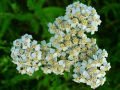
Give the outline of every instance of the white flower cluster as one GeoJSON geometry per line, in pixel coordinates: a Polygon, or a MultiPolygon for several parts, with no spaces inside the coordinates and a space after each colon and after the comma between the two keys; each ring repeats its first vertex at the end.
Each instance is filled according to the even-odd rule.
{"type": "Polygon", "coordinates": [[[17,68],[16,69],[22,74],[24,74],[33,75],[31,74],[35,72],[33,71],[39,70],[39,66],[41,65],[40,59],[41,61],[41,56],[42,52],[40,50],[40,45],[36,43],[38,42],[35,40],[32,41],[32,36],[27,34],[25,34],[25,35],[21,37],[22,38],[16,40],[13,42],[13,46],[11,50],[11,56],[13,60],[12,62],[17,65],[17,68]]]}
{"type": "MultiPolygon", "coordinates": [[[[69,67],[68,70],[69,72],[70,67],[73,66],[74,66],[73,77],[73,81],[80,83],[81,82],[86,83],[86,84],[91,86],[91,88],[95,88],[103,84],[104,84],[105,78],[105,71],[108,71],[110,68],[110,63],[107,63],[106,59],[107,55],[107,52],[104,50],[99,49],[97,45],[96,44],[96,39],[90,38],[89,39],[85,33],[85,32],[93,34],[98,30],[98,25],[100,25],[101,21],[99,16],[94,8],[90,7],[87,6],[78,2],[75,2],[67,7],[65,16],[61,16],[55,19],[54,23],[50,23],[48,24],[49,28],[49,32],[54,35],[50,40],[50,48],[54,48],[54,51],[52,55],[51,55],[50,54],[51,60],[48,60],[49,58],[47,58],[48,67],[49,66],[52,66],[52,72],[55,72],[55,74],[59,74],[60,74],[67,70],[62,68],[60,73],[59,68],[59,62],[64,61],[64,62],[67,61],[72,62],[69,67]],[[56,73],[55,69],[57,69],[58,66],[58,68],[57,73],[56,73]],[[55,54],[56,57],[55,58],[53,57],[55,56],[51,57],[55,54]],[[49,65],[50,62],[55,62],[50,64],[49,65]],[[54,67],[54,63],[58,63],[55,65],[54,67]],[[87,75],[87,79],[86,77],[87,75]]],[[[61,62],[64,67],[68,67],[68,62],[66,63],[61,62]]],[[[49,53],[45,55],[49,55],[51,51],[49,49],[49,53]]],[[[49,70],[51,70],[51,67],[49,67],[49,70]]],[[[44,56],[47,57],[49,56],[44,56]]]]}
{"type": "Polygon", "coordinates": [[[84,4],[77,2],[74,3],[70,5],[66,8],[66,15],[68,19],[71,19],[69,21],[72,26],[72,27],[76,27],[76,26],[82,29],[83,30],[85,30],[87,32],[91,32],[91,34],[95,34],[93,33],[98,30],[98,24],[99,26],[101,22],[100,17],[97,13],[95,9],[93,7],[84,5],[84,4]]]}
{"type": "Polygon", "coordinates": [[[13,44],[14,44],[13,48],[11,49],[12,53],[11,55],[13,59],[13,63],[17,64],[17,68],[19,72],[24,74],[25,73],[31,75],[34,71],[38,70],[39,65],[40,66],[44,73],[48,74],[51,73],[62,75],[66,72],[70,72],[71,66],[73,66],[73,81],[80,83],[81,82],[91,86],[91,88],[96,88],[101,85],[103,85],[106,79],[105,77],[106,71],[107,71],[111,68],[110,63],[106,62],[106,58],[108,55],[105,49],[101,50],[101,48],[100,50],[96,43],[96,39],[87,37],[86,33],[90,33],[93,34],[98,30],[98,26],[101,22],[100,17],[97,13],[95,9],[91,7],[78,2],[75,2],[67,7],[65,16],[61,16],[57,18],[56,19],[53,23],[48,23],[49,31],[52,35],[53,33],[53,37],[51,37],[49,43],[46,43],[46,41],[42,41],[40,46],[35,40],[31,41],[32,37],[31,35],[25,35],[20,39],[15,40],[13,44]]]}
{"type": "Polygon", "coordinates": [[[111,67],[109,62],[108,64],[106,60],[107,54],[108,53],[104,50],[98,49],[98,51],[94,54],[96,55],[92,55],[86,62],[86,60],[77,62],[76,64],[75,62],[73,73],[74,71],[73,78],[75,79],[72,79],[76,82],[81,83],[79,82],[85,83],[86,83],[86,84],[91,86],[91,88],[95,89],[97,87],[104,84],[105,80],[106,80],[105,75],[106,75],[105,71],[108,71],[111,67]]]}

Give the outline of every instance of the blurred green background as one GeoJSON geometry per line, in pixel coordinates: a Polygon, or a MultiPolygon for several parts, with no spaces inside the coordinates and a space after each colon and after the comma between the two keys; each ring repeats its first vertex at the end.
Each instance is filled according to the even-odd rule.
{"type": "MultiPolygon", "coordinates": [[[[22,35],[26,33],[34,35],[33,36],[33,38],[39,41],[43,40],[47,40],[48,41],[51,36],[47,30],[48,30],[47,24],[48,22],[52,22],[56,19],[55,18],[61,15],[64,15],[66,6],[72,3],[77,0],[0,0],[0,90],[92,90],[90,87],[84,84],[80,84],[73,82],[71,76],[67,73],[63,76],[57,76],[53,74],[47,75],[43,74],[43,71],[36,71],[32,77],[30,77],[26,75],[22,75],[17,72],[16,67],[11,61],[10,54],[10,49],[14,40],[18,38],[22,35]]],[[[103,49],[104,48],[108,51],[109,55],[108,59],[107,57],[108,62],[110,62],[112,67],[108,73],[107,71],[107,76],[106,74],[107,79],[104,85],[96,89],[97,90],[120,90],[120,0],[81,0],[79,1],[83,3],[95,7],[98,13],[101,17],[102,23],[99,27],[99,30],[93,37],[97,38],[97,42],[99,47],[103,49]]]]}

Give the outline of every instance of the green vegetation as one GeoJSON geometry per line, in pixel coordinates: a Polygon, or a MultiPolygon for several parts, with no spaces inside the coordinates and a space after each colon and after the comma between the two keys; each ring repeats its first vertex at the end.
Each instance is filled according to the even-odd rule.
{"type": "MultiPolygon", "coordinates": [[[[66,73],[64,76],[57,76],[53,74],[49,75],[45,75],[42,71],[38,71],[31,77],[24,75],[19,74],[15,68],[17,67],[11,62],[10,51],[12,44],[13,41],[18,38],[25,33],[32,34],[34,38],[35,39],[39,41],[43,40],[47,40],[48,41],[51,36],[47,29],[48,29],[47,24],[48,22],[52,22],[56,19],[55,18],[61,15],[64,15],[65,11],[65,7],[70,4],[78,0],[0,0],[0,90],[92,90],[90,87],[84,84],[80,84],[73,82],[70,75],[66,73]]],[[[96,89],[97,90],[120,90],[120,1],[118,0],[81,0],[79,1],[83,3],[95,7],[98,13],[101,17],[102,23],[99,27],[99,31],[94,35],[93,36],[97,39],[97,43],[99,47],[103,49],[104,47],[108,52],[109,56],[107,59],[109,63],[110,61],[112,67],[108,73],[107,71],[107,76],[106,74],[107,79],[104,85],[96,89]]]]}

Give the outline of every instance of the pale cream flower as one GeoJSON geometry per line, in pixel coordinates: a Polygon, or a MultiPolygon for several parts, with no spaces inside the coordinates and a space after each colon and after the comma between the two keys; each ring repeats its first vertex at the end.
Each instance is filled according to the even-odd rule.
{"type": "Polygon", "coordinates": [[[13,46],[11,50],[11,56],[13,60],[12,62],[17,65],[17,70],[22,74],[26,74],[31,75],[36,71],[37,71],[39,67],[41,64],[41,56],[42,52],[40,50],[40,45],[36,43],[38,42],[34,40],[32,42],[32,36],[27,34],[23,35],[20,39],[18,39],[13,42],[13,46]],[[35,61],[36,63],[36,64],[34,63],[35,61]]]}

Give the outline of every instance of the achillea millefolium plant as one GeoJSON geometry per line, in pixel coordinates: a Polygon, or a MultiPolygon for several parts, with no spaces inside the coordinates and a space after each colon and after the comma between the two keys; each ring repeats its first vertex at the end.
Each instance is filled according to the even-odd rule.
{"type": "Polygon", "coordinates": [[[60,17],[56,18],[54,22],[48,24],[49,29],[47,30],[53,35],[50,39],[48,43],[44,40],[39,43],[35,40],[34,41],[32,36],[27,34],[23,35],[20,39],[15,40],[13,43],[13,47],[11,48],[11,52],[12,62],[17,65],[17,70],[22,74],[27,74],[31,76],[35,71],[39,70],[39,66],[45,74],[55,73],[54,74],[58,75],[62,75],[66,72],[70,73],[71,72],[73,77],[72,78],[74,82],[81,83],[85,83],[90,86],[94,89],[100,86],[101,85],[103,85],[106,80],[105,76],[107,71],[111,68],[110,63],[108,63],[106,59],[108,55],[107,51],[104,49],[100,49],[96,43],[96,39],[94,38],[89,38],[87,34],[91,32],[91,35],[95,34],[96,31],[98,31],[98,25],[100,25],[101,21],[99,16],[94,8],[90,6],[88,6],[79,2],[74,2],[74,3],[67,6],[65,15],[60,17]],[[71,70],[73,67],[72,72],[71,70]]]}

